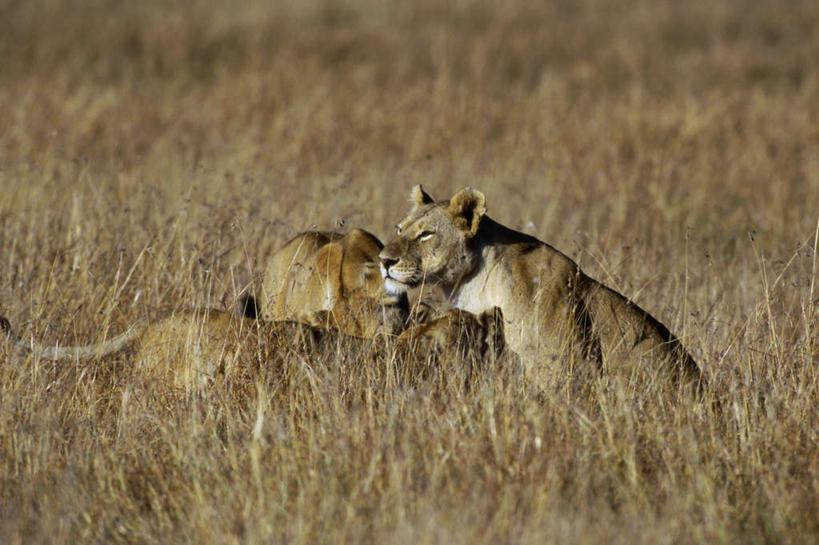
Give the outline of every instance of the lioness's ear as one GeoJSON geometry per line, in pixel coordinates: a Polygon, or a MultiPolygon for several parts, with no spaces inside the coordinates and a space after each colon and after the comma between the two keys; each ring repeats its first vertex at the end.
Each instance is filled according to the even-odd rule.
{"type": "Polygon", "coordinates": [[[410,200],[416,208],[426,204],[431,204],[435,202],[430,195],[425,192],[419,183],[412,188],[410,196],[410,200]]]}
{"type": "Polygon", "coordinates": [[[483,193],[470,187],[466,187],[454,195],[450,200],[448,209],[454,220],[457,227],[463,230],[468,231],[473,235],[476,233],[481,219],[486,212],[485,197],[483,193]]]}

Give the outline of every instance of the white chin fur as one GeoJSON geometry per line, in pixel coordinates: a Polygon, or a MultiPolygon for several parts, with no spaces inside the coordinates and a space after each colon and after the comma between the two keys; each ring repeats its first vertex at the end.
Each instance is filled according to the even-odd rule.
{"type": "Polygon", "coordinates": [[[385,278],[385,289],[388,294],[395,295],[400,295],[408,290],[408,286],[394,280],[390,278],[385,278]]]}

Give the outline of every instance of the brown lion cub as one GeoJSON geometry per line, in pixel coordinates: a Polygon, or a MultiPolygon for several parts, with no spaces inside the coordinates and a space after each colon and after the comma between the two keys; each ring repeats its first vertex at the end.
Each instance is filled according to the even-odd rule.
{"type": "Polygon", "coordinates": [[[46,346],[23,340],[13,332],[7,319],[0,315],[0,329],[10,341],[11,354],[17,359],[33,358],[58,361],[95,360],[129,349],[134,352],[132,370],[141,380],[156,381],[171,388],[196,391],[231,373],[237,366],[258,361],[258,357],[272,351],[302,350],[313,351],[344,337],[340,333],[292,321],[265,323],[215,309],[195,309],[176,312],[155,321],[143,321],[131,327],[126,331],[104,342],[78,346],[46,346]]]}
{"type": "Polygon", "coordinates": [[[454,307],[477,315],[498,307],[503,315],[506,344],[522,359],[527,371],[546,372],[546,378],[554,379],[578,362],[611,370],[636,366],[644,359],[650,364],[647,370],[669,370],[674,378],[688,384],[699,384],[702,375],[695,361],[662,323],[622,295],[584,274],[575,262],[548,244],[499,224],[486,215],[486,200],[484,194],[472,188],[464,188],[447,201],[435,201],[417,185],[411,192],[412,210],[398,224],[396,237],[385,246],[380,255],[387,292],[399,294],[422,282],[433,282],[443,288],[454,307]]]}
{"type": "Polygon", "coordinates": [[[156,321],[143,321],[131,327],[126,331],[104,342],[78,346],[43,346],[37,343],[25,342],[13,333],[9,321],[0,316],[0,327],[12,342],[13,348],[19,357],[29,356],[58,361],[98,359],[131,348],[135,349],[134,370],[142,377],[148,379],[160,379],[170,386],[184,388],[208,384],[229,367],[238,354],[238,350],[256,329],[253,320],[212,309],[197,309],[174,313],[156,321]]]}
{"type": "Polygon", "coordinates": [[[361,229],[354,229],[345,235],[332,232],[309,231],[300,234],[288,242],[271,257],[253,299],[253,306],[256,316],[266,322],[289,320],[335,329],[351,336],[370,338],[378,333],[397,334],[405,327],[408,316],[407,294],[388,294],[380,274],[378,255],[384,245],[373,235],[361,229]]]}
{"type": "Polygon", "coordinates": [[[477,316],[465,311],[453,309],[425,322],[411,326],[399,335],[395,343],[395,350],[400,353],[423,357],[435,357],[448,356],[464,360],[474,360],[480,362],[490,362],[499,358],[505,350],[502,317],[497,309],[492,309],[477,316]]]}

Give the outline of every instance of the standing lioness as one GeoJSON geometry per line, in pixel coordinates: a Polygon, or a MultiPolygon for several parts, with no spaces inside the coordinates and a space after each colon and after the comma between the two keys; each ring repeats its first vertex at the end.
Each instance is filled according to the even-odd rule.
{"type": "Polygon", "coordinates": [[[455,307],[478,315],[498,306],[504,318],[504,333],[508,347],[521,357],[527,369],[547,370],[547,376],[557,376],[556,371],[581,363],[610,368],[636,365],[645,358],[665,364],[652,369],[671,370],[673,377],[696,384],[701,380],[699,367],[667,328],[645,311],[621,295],[584,274],[575,262],[546,243],[503,226],[486,216],[485,195],[469,187],[459,191],[448,201],[436,202],[418,185],[411,192],[412,210],[397,226],[397,236],[379,253],[387,292],[401,293],[423,281],[439,283],[455,307]]]}

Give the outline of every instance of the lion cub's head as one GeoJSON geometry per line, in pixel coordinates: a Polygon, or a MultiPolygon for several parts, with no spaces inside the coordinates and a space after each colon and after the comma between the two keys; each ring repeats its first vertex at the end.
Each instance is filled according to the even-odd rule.
{"type": "Polygon", "coordinates": [[[384,247],[380,254],[382,275],[388,292],[401,293],[423,282],[437,283],[446,289],[452,287],[475,267],[478,257],[473,248],[472,243],[485,212],[485,196],[479,191],[467,187],[458,192],[448,201],[435,202],[418,184],[411,190],[412,211],[396,226],[397,236],[384,247]]]}
{"type": "Polygon", "coordinates": [[[314,293],[331,294],[326,304],[329,315],[314,311],[311,324],[329,326],[356,337],[370,338],[380,332],[391,334],[396,334],[404,329],[408,316],[407,295],[387,292],[379,270],[378,256],[383,244],[373,235],[360,229],[355,229],[338,240],[328,243],[318,251],[308,287],[314,293]]]}
{"type": "Polygon", "coordinates": [[[340,284],[339,289],[342,296],[359,296],[383,304],[396,304],[396,297],[386,294],[379,269],[378,256],[383,246],[379,240],[373,235],[360,229],[354,229],[338,241],[326,245],[321,251],[317,260],[317,274],[326,276],[340,270],[340,284]]]}
{"type": "Polygon", "coordinates": [[[345,235],[332,232],[309,231],[299,234],[276,251],[266,263],[262,280],[256,287],[255,295],[248,297],[243,309],[245,314],[268,322],[290,320],[339,330],[350,335],[369,338],[381,331],[396,334],[404,329],[408,312],[406,295],[387,293],[380,273],[379,253],[383,246],[375,236],[361,229],[354,229],[345,235]]]}

